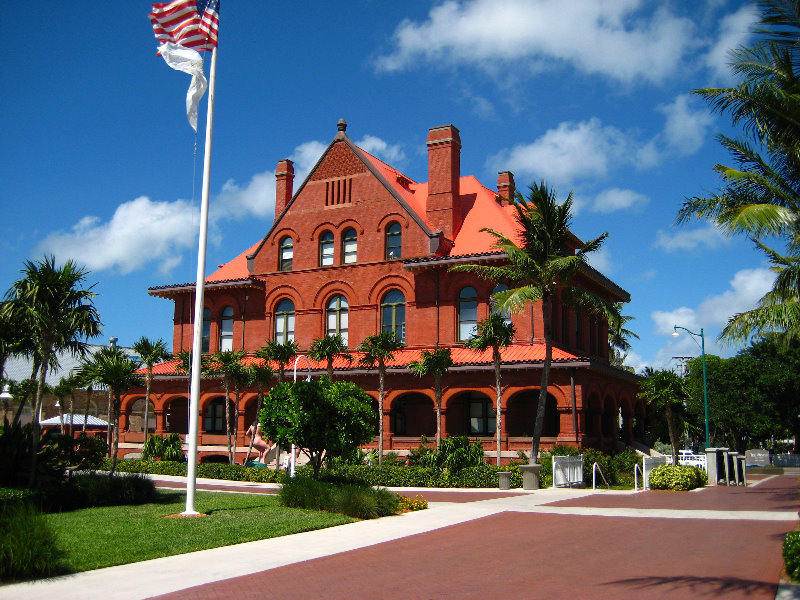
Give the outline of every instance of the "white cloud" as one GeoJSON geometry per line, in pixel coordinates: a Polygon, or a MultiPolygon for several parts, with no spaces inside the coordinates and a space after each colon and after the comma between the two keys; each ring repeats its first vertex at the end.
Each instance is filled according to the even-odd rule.
{"type": "Polygon", "coordinates": [[[699,101],[685,94],[676,97],[672,104],[658,106],[658,110],[664,114],[666,118],[663,134],[667,146],[680,156],[690,155],[698,151],[702,145],[708,138],[707,132],[713,121],[712,115],[705,109],[694,110],[691,105],[697,105],[699,101]]]}
{"type": "Polygon", "coordinates": [[[38,252],[51,253],[62,260],[71,258],[93,271],[116,268],[123,274],[142,268],[151,261],[158,262],[160,271],[165,272],[179,264],[181,254],[195,244],[199,213],[189,202],[182,200],[171,202],[154,202],[143,196],[132,201],[121,204],[107,223],[102,223],[98,217],[90,216],[84,217],[67,232],[57,232],[49,235],[39,245],[38,252]]]}
{"type": "Polygon", "coordinates": [[[322,142],[316,141],[309,141],[296,147],[294,152],[291,156],[295,170],[295,182],[303,181],[324,152],[328,145],[322,142]]]}
{"type": "Polygon", "coordinates": [[[424,61],[441,65],[476,65],[490,72],[498,72],[504,64],[538,70],[566,62],[583,73],[600,74],[625,83],[639,79],[656,83],[679,70],[684,55],[694,44],[695,25],[690,21],[676,16],[663,7],[647,15],[642,9],[650,6],[638,0],[618,0],[614,2],[542,0],[475,0],[460,2],[451,0],[435,6],[423,23],[405,20],[398,25],[393,36],[392,51],[376,60],[378,70],[395,71],[413,67],[424,61]]]}
{"type": "Polygon", "coordinates": [[[614,271],[614,265],[611,256],[611,251],[604,247],[601,247],[600,249],[587,255],[588,263],[594,268],[604,274],[608,275],[614,271]]]}
{"type": "Polygon", "coordinates": [[[222,219],[235,219],[247,216],[270,217],[274,214],[275,192],[275,177],[274,172],[268,171],[254,175],[245,187],[241,187],[232,179],[227,181],[211,206],[212,221],[216,222],[222,219]]]}
{"type": "Polygon", "coordinates": [[[515,146],[510,149],[504,150],[489,159],[488,164],[497,170],[510,170],[516,174],[537,176],[554,183],[570,183],[574,179],[580,177],[596,177],[606,175],[612,163],[623,159],[631,142],[620,130],[610,126],[603,126],[599,119],[593,118],[582,122],[563,122],[555,129],[551,129],[533,143],[515,146]]]}
{"type": "Polygon", "coordinates": [[[753,5],[746,5],[734,13],[723,17],[720,22],[719,35],[705,56],[705,63],[712,72],[716,79],[726,83],[731,82],[735,79],[729,67],[730,57],[728,52],[747,42],[752,25],[758,20],[758,9],[753,5]]]}
{"type": "Polygon", "coordinates": [[[649,202],[649,198],[631,190],[612,188],[602,192],[596,196],[592,204],[592,212],[607,213],[628,209],[637,209],[646,206],[649,202]]]}
{"type": "Polygon", "coordinates": [[[702,246],[709,248],[717,248],[725,244],[729,243],[729,239],[716,228],[712,224],[707,226],[690,230],[685,229],[668,232],[663,230],[659,230],[656,235],[656,239],[653,246],[667,251],[684,250],[691,250],[696,249],[702,246]]]}
{"type": "Polygon", "coordinates": [[[393,165],[397,165],[405,161],[406,157],[400,145],[391,145],[376,136],[366,135],[359,141],[355,142],[357,146],[386,162],[393,165]]]}

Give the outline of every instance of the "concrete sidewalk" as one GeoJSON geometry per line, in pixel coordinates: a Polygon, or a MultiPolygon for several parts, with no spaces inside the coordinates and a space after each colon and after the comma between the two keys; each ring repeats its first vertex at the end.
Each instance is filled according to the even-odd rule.
{"type": "MultiPolygon", "coordinates": [[[[31,583],[0,587],[0,598],[87,598],[87,590],[98,590],[107,599],[138,599],[167,594],[165,598],[356,598],[476,598],[491,595],[528,598],[692,598],[776,598],[782,566],[780,548],[784,533],[796,527],[799,507],[797,477],[768,477],[750,488],[707,488],[693,492],[598,492],[582,489],[551,489],[532,492],[401,490],[405,495],[424,494],[431,504],[428,510],[305,533],[137,563],[31,583]],[[461,501],[435,501],[453,495],[461,501]]],[[[271,486],[201,481],[198,487],[244,488],[252,493],[275,493],[271,486]]]]}

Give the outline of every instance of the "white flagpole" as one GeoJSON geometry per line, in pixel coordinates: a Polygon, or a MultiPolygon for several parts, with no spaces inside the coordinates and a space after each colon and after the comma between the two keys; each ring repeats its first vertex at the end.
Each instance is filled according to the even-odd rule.
{"type": "Polygon", "coordinates": [[[208,103],[201,208],[198,257],[195,299],[190,398],[190,407],[188,441],[189,445],[187,461],[186,502],[185,510],[181,515],[190,516],[199,514],[195,509],[196,475],[198,443],[200,382],[201,378],[202,336],[204,301],[204,286],[207,240],[212,140],[217,48],[212,49],[208,94],[208,103]]]}

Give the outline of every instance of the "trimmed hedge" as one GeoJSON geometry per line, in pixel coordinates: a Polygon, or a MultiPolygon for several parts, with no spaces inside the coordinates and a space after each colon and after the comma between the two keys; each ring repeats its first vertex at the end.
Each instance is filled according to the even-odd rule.
{"type": "Polygon", "coordinates": [[[707,485],[708,481],[706,473],[697,467],[677,465],[662,465],[650,471],[649,480],[649,485],[651,489],[661,489],[681,491],[686,491],[707,485]]]}
{"type": "MultiPolygon", "coordinates": [[[[220,463],[204,463],[197,466],[196,476],[200,478],[217,479],[266,483],[282,483],[287,477],[286,472],[266,468],[246,467],[241,465],[220,463]]],[[[117,463],[116,471],[122,473],[143,473],[178,476],[186,476],[188,465],[184,462],[162,461],[151,461],[144,459],[120,459],[117,463]]],[[[110,459],[106,458],[100,468],[106,470],[110,470],[110,459]]]]}

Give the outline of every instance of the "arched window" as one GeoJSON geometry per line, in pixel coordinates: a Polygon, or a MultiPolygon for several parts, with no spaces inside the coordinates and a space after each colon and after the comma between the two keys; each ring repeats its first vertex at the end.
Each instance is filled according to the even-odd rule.
{"type": "Polygon", "coordinates": [[[283,344],[294,340],[295,328],[295,308],[292,301],[285,298],[276,305],[274,316],[275,316],[275,323],[274,340],[278,343],[283,344]]]}
{"type": "Polygon", "coordinates": [[[332,266],[334,263],[334,237],[333,233],[329,231],[324,231],[320,237],[319,246],[319,266],[332,266]]]}
{"type": "Polygon", "coordinates": [[[210,353],[210,336],[211,316],[211,312],[209,308],[204,308],[203,313],[202,334],[202,338],[201,353],[210,353]]]}
{"type": "Polygon", "coordinates": [[[394,222],[387,227],[386,231],[385,256],[386,260],[398,259],[402,257],[402,241],[401,224],[394,222]]]}
{"type": "Polygon", "coordinates": [[[390,291],[385,294],[381,303],[381,325],[382,331],[392,331],[400,341],[405,342],[405,298],[401,291],[395,289],[390,291]]]}
{"type": "Polygon", "coordinates": [[[510,312],[506,310],[500,310],[494,298],[494,294],[505,291],[509,290],[508,284],[500,283],[493,288],[491,292],[490,303],[490,307],[492,314],[501,314],[504,318],[506,323],[509,324],[511,323],[511,319],[510,312]]]}
{"type": "Polygon", "coordinates": [[[282,238],[279,244],[279,266],[278,264],[279,271],[288,271],[292,269],[293,255],[293,241],[291,237],[287,236],[282,238]]]}
{"type": "MultiPolygon", "coordinates": [[[[131,408],[129,424],[129,429],[133,431],[144,431],[144,415],[145,399],[142,398],[135,401],[131,408]]],[[[156,418],[154,404],[150,401],[148,408],[148,415],[147,419],[149,425],[148,430],[150,433],[155,432],[156,422],[156,418]]]]}
{"type": "Polygon", "coordinates": [[[478,302],[476,289],[470,286],[466,286],[459,292],[458,307],[458,337],[459,341],[465,341],[469,339],[477,333],[477,312],[478,302]]]}
{"type": "Polygon", "coordinates": [[[220,325],[220,351],[229,351],[233,350],[233,319],[234,311],[231,306],[227,306],[222,310],[220,325]]]}
{"type": "Polygon", "coordinates": [[[471,435],[493,435],[496,430],[496,413],[492,402],[488,397],[481,393],[477,392],[468,392],[469,396],[469,430],[471,435]]]}
{"type": "Polygon", "coordinates": [[[345,297],[341,295],[336,295],[329,300],[326,306],[326,329],[328,335],[333,335],[340,334],[345,344],[348,344],[348,310],[349,306],[345,297]]]}
{"type": "Polygon", "coordinates": [[[224,414],[225,406],[225,400],[222,398],[217,398],[210,402],[206,409],[204,417],[204,429],[206,433],[213,433],[220,434],[225,433],[225,418],[224,414]]]}
{"type": "Polygon", "coordinates": [[[347,228],[342,235],[342,264],[354,264],[357,260],[357,234],[354,228],[347,228]]]}

